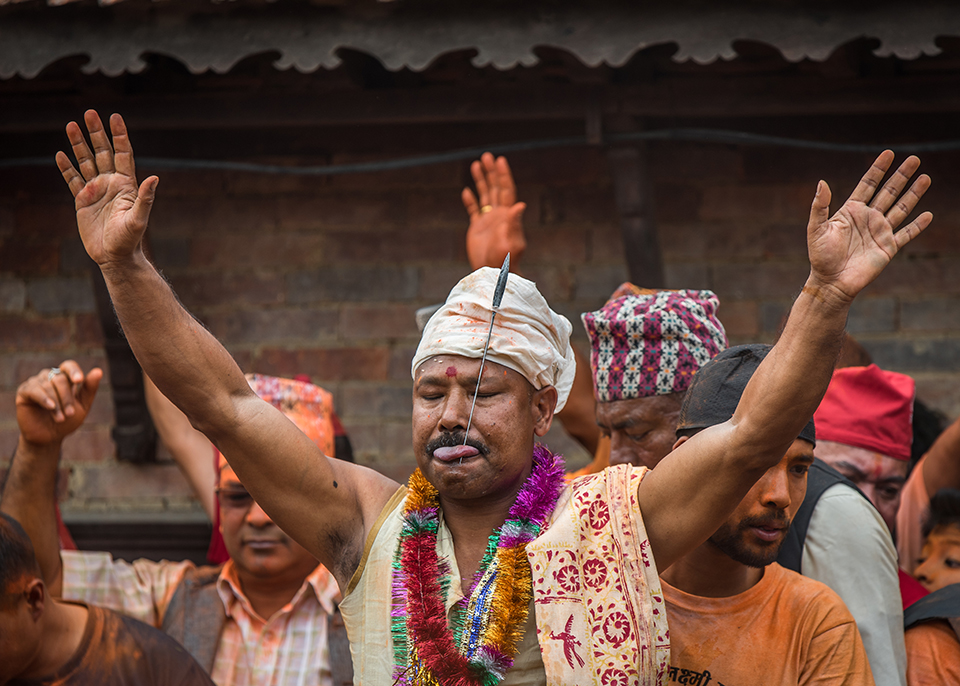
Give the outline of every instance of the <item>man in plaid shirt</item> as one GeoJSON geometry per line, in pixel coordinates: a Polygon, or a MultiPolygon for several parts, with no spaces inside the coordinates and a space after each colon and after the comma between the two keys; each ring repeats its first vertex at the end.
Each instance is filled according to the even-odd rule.
{"type": "Polygon", "coordinates": [[[197,568],[190,562],[119,561],[102,552],[59,551],[54,511],[56,474],[61,441],[83,423],[103,375],[100,369],[84,372],[74,361],[66,361],[58,368],[42,371],[19,386],[16,399],[20,439],[4,490],[1,510],[23,522],[33,541],[52,594],[117,610],[161,628],[182,642],[207,670],[218,685],[273,684],[333,685],[351,677],[331,674],[327,622],[334,613],[338,587],[330,573],[272,522],[241,484],[233,470],[221,459],[218,494],[222,531],[231,559],[222,566],[197,568]]]}

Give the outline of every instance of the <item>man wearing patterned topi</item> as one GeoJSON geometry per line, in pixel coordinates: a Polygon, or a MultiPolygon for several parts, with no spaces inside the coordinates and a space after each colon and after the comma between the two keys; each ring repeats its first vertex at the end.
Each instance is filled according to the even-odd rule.
{"type": "Polygon", "coordinates": [[[814,410],[827,385],[851,301],[933,217],[926,212],[894,234],[930,183],[923,175],[900,197],[920,161],[910,156],[883,186],[893,155],[883,152],[836,215],[829,216],[830,189],[819,183],[807,227],[811,271],[779,341],[754,374],[732,419],[697,434],[651,472],[623,464],[564,487],[562,461],[534,443],[550,426],[555,409],[562,406],[574,374],[567,321],[552,312],[531,282],[511,276],[493,325],[490,316],[498,272],[488,268],[467,275],[428,324],[413,363],[413,445],[419,466],[406,489],[365,467],[328,461],[280,412],[255,397],[228,353],[186,312],[139,248],[159,181],[152,176],[137,187],[131,145],[121,117],[111,117],[112,144],[95,111],[85,116],[92,149],[75,122],[66,127],[79,167],[61,153],[57,162],[76,200],[78,223],[85,248],[102,270],[127,339],[147,373],[217,446],[277,523],[331,568],[344,594],[342,609],[352,643],[356,684],[662,684],[669,666],[665,611],[657,574],[705,540],[730,514],[759,477],[778,462],[814,410]],[[492,325],[489,362],[481,362],[492,325]]]}

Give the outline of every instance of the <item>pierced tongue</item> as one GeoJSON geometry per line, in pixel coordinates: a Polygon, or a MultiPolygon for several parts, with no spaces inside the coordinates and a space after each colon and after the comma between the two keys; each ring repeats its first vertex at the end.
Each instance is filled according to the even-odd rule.
{"type": "Polygon", "coordinates": [[[473,456],[478,455],[479,451],[474,447],[467,445],[460,445],[458,446],[437,448],[433,454],[436,459],[447,462],[473,456]]]}

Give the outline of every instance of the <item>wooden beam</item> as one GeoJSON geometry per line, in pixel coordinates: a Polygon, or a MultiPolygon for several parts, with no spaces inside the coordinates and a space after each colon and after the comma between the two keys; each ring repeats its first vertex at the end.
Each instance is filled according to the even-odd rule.
{"type": "MultiPolygon", "coordinates": [[[[607,156],[613,181],[616,202],[619,214],[626,261],[631,282],[639,286],[649,288],[666,288],[662,254],[657,231],[655,208],[646,149],[644,144],[608,149],[607,156]]],[[[615,128],[620,131],[636,127],[620,125],[615,128]]]]}
{"type": "Polygon", "coordinates": [[[606,116],[722,118],[870,114],[960,113],[960,89],[956,88],[957,72],[892,78],[830,79],[811,76],[669,77],[648,83],[595,85],[493,84],[480,88],[461,86],[431,86],[393,89],[320,92],[321,82],[313,93],[257,91],[155,93],[78,93],[71,95],[15,92],[0,82],[0,133],[25,133],[61,130],[65,121],[78,118],[87,107],[124,113],[130,124],[142,130],[234,129],[396,124],[469,123],[473,122],[585,120],[592,110],[606,116]]]}

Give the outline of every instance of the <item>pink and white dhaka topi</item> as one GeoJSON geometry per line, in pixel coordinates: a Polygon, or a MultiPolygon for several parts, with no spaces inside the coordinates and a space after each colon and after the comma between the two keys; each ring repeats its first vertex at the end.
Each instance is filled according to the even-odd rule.
{"type": "Polygon", "coordinates": [[[725,330],[716,315],[719,301],[714,292],[703,290],[656,290],[639,288],[629,283],[622,285],[601,310],[581,315],[591,342],[591,367],[593,374],[595,397],[601,402],[640,398],[686,391],[697,371],[728,345],[725,330]]]}

